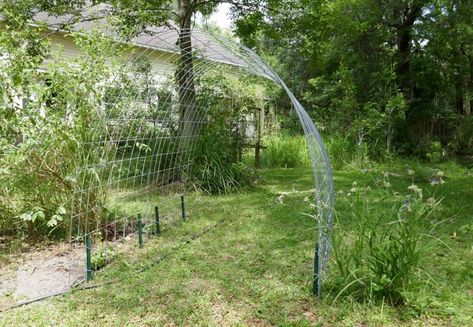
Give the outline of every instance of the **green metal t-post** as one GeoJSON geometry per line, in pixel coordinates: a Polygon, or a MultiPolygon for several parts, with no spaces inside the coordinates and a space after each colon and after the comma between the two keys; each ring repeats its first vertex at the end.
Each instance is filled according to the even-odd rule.
{"type": "Polygon", "coordinates": [[[319,247],[317,243],[315,250],[314,261],[313,284],[313,294],[319,297],[320,297],[319,282],[319,247]]]}
{"type": "Polygon", "coordinates": [[[138,233],[139,247],[141,248],[143,247],[142,230],[142,220],[141,213],[139,213],[138,216],[137,226],[138,228],[138,233]]]}
{"type": "Polygon", "coordinates": [[[160,226],[159,213],[159,207],[157,206],[155,206],[155,214],[156,230],[156,235],[159,236],[160,236],[161,232],[160,226]]]}
{"type": "Polygon", "coordinates": [[[184,195],[181,195],[181,205],[182,215],[182,219],[185,220],[186,218],[185,210],[184,195]]]}
{"type": "Polygon", "coordinates": [[[89,234],[86,234],[85,238],[86,248],[86,278],[87,282],[91,280],[92,278],[92,273],[91,254],[91,248],[92,250],[91,240],[89,234]]]}

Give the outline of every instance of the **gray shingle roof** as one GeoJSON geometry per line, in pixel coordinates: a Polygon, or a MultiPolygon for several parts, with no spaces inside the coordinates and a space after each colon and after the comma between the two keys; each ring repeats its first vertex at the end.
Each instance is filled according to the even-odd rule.
{"type": "MultiPolygon", "coordinates": [[[[34,18],[37,22],[46,23],[51,30],[63,31],[67,26],[75,31],[91,31],[97,29],[110,36],[122,41],[107,18],[105,6],[94,6],[83,13],[81,19],[74,21],[72,15],[56,16],[43,12],[36,14],[34,18]]],[[[192,42],[193,50],[198,52],[199,56],[205,59],[216,61],[235,66],[246,66],[246,62],[233,52],[229,50],[219,42],[212,36],[198,28],[192,29],[192,42]]],[[[152,27],[139,34],[127,42],[140,47],[144,47],[172,53],[179,53],[177,43],[179,35],[177,29],[169,27],[152,27]]]]}

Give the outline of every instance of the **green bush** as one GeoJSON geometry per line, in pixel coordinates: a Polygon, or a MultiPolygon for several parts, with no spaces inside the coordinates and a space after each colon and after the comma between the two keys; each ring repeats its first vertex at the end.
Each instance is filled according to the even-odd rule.
{"type": "Polygon", "coordinates": [[[93,169],[77,171],[79,167],[86,166],[98,159],[93,155],[89,155],[91,136],[105,130],[102,118],[97,109],[101,106],[103,82],[113,74],[113,67],[104,62],[113,56],[110,40],[98,34],[70,34],[82,51],[81,56],[70,62],[57,54],[51,58],[47,73],[42,72],[41,64],[48,55],[49,45],[34,26],[22,25],[13,33],[7,30],[0,32],[0,47],[11,55],[0,61],[0,120],[0,168],[0,228],[2,234],[27,234],[29,238],[57,236],[62,238],[73,228],[70,224],[71,211],[78,212],[83,204],[71,203],[78,188],[91,189],[88,202],[90,209],[89,223],[93,224],[100,216],[100,208],[104,202],[104,195],[99,188],[93,186],[102,183],[98,179],[101,174],[93,169]],[[20,98],[21,104],[14,100],[20,98]]]}
{"type": "Polygon", "coordinates": [[[115,256],[116,255],[111,246],[104,244],[100,244],[95,250],[91,258],[91,262],[92,268],[95,271],[99,270],[107,265],[115,256]]]}
{"type": "Polygon", "coordinates": [[[473,115],[469,115],[471,116],[462,117],[459,121],[456,128],[452,139],[448,146],[450,151],[454,153],[470,155],[473,154],[473,115]]]}
{"type": "Polygon", "coordinates": [[[232,75],[212,71],[199,80],[197,99],[199,108],[207,108],[205,115],[205,120],[199,130],[199,136],[196,142],[192,160],[193,164],[188,174],[188,179],[196,188],[209,193],[227,193],[252,182],[254,174],[252,169],[246,166],[239,158],[240,146],[243,141],[239,126],[249,107],[261,107],[260,103],[253,103],[260,100],[255,96],[251,96],[253,84],[235,79],[232,75]],[[240,95],[250,95],[246,98],[240,95]]]}

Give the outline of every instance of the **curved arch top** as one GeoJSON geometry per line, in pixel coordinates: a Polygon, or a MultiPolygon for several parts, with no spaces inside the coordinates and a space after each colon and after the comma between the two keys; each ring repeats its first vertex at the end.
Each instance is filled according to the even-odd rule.
{"type": "Polygon", "coordinates": [[[117,222],[127,218],[119,218],[120,202],[123,198],[172,187],[182,188],[182,172],[191,167],[195,141],[199,134],[199,126],[203,124],[207,108],[195,102],[196,89],[195,80],[209,70],[228,67],[237,74],[241,73],[259,76],[272,81],[284,89],[298,116],[304,132],[311,161],[315,188],[316,215],[318,224],[318,252],[316,256],[315,287],[319,296],[330,248],[329,236],[333,223],[334,186],[331,165],[321,137],[315,125],[304,108],[281,79],[256,53],[244,46],[231,40],[196,29],[184,32],[192,35],[190,43],[178,46],[179,35],[175,30],[159,28],[151,35],[143,35],[134,39],[122,65],[114,70],[103,83],[103,105],[96,109],[96,114],[103,123],[102,127],[88,135],[81,156],[81,165],[76,174],[77,186],[72,205],[72,225],[78,235],[89,232],[93,227],[94,217],[103,213],[100,202],[106,196],[117,209],[106,213],[111,221],[117,222]]]}

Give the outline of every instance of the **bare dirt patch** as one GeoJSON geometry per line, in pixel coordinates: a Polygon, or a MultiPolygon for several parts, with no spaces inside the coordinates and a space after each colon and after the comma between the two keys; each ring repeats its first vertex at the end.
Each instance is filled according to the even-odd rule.
{"type": "Polygon", "coordinates": [[[0,268],[0,307],[11,305],[18,302],[30,300],[66,291],[83,279],[85,275],[84,251],[83,246],[77,245],[72,246],[64,244],[55,244],[23,254],[11,260],[10,264],[0,268]]]}

